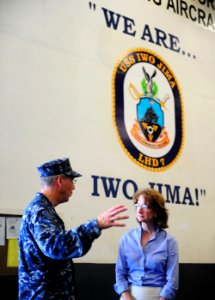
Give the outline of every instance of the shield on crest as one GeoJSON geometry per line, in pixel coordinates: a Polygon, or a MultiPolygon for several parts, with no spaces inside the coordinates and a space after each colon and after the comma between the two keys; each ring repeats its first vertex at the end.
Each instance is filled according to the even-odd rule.
{"type": "Polygon", "coordinates": [[[137,119],[141,129],[143,133],[147,140],[151,142],[155,142],[159,137],[162,130],[164,126],[164,114],[161,108],[161,107],[160,103],[152,98],[148,97],[142,97],[137,105],[137,119]]]}

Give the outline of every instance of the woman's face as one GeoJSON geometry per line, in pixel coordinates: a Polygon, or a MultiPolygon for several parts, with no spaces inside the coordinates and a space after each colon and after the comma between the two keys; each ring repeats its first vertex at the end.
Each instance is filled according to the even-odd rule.
{"type": "Polygon", "coordinates": [[[153,223],[153,220],[155,216],[155,213],[153,209],[150,205],[147,205],[143,195],[140,195],[137,202],[135,206],[136,206],[136,217],[138,221],[138,222],[143,223],[141,222],[149,223],[153,223]]]}

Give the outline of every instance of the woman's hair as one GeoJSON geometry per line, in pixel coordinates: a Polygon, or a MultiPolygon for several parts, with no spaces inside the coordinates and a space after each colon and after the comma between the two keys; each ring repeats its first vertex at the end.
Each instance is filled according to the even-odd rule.
{"type": "Polygon", "coordinates": [[[135,204],[136,204],[140,195],[143,195],[145,202],[151,209],[153,209],[156,214],[156,216],[154,219],[154,225],[157,226],[159,225],[161,229],[162,228],[168,228],[168,210],[165,206],[165,200],[162,194],[155,190],[154,189],[146,188],[147,189],[142,189],[136,192],[133,196],[134,205],[135,204]]]}

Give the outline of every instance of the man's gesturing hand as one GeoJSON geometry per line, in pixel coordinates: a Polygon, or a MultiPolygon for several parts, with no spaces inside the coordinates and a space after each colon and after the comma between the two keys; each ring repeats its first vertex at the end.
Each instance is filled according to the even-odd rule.
{"type": "Polygon", "coordinates": [[[114,226],[119,227],[126,226],[124,225],[126,224],[117,222],[118,220],[122,220],[127,219],[130,217],[127,215],[118,215],[122,212],[128,210],[126,209],[128,208],[123,205],[116,205],[104,212],[100,215],[97,217],[97,221],[100,228],[101,229],[105,229],[114,226]]]}

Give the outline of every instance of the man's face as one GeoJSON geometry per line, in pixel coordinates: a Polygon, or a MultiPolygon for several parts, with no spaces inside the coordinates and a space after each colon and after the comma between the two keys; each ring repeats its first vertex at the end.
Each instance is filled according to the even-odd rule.
{"type": "Polygon", "coordinates": [[[75,188],[75,180],[74,178],[63,175],[59,178],[60,183],[59,188],[59,196],[60,200],[59,202],[61,203],[69,201],[69,199],[72,195],[73,191],[75,188]]]}

